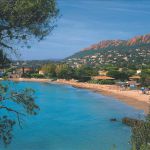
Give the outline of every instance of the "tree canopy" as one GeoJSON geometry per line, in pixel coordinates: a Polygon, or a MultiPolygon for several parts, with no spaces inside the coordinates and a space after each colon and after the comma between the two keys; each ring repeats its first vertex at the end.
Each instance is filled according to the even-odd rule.
{"type": "MultiPolygon", "coordinates": [[[[28,41],[31,39],[41,40],[51,32],[55,26],[55,23],[58,13],[57,5],[55,0],[0,0],[0,58],[1,64],[5,65],[7,58],[6,52],[10,54],[11,51],[15,52],[16,49],[20,46],[28,45],[28,41]]],[[[10,144],[12,137],[12,130],[15,123],[17,122],[21,125],[20,119],[20,115],[24,115],[26,113],[32,115],[36,114],[39,107],[35,104],[34,91],[31,89],[24,89],[20,90],[16,89],[10,89],[10,85],[5,82],[0,81],[0,139],[6,144],[10,144]],[[19,106],[22,108],[23,107],[25,112],[20,112],[19,106]],[[12,117],[12,113],[16,115],[16,117],[12,117]],[[6,105],[9,103],[15,105],[6,105]],[[18,107],[14,107],[17,103],[18,107]]]]}
{"type": "Polygon", "coordinates": [[[143,69],[141,75],[141,82],[143,86],[150,86],[150,69],[143,69]]]}
{"type": "Polygon", "coordinates": [[[3,49],[7,49],[14,50],[15,46],[15,44],[19,42],[19,44],[22,42],[26,44],[28,40],[32,38],[36,38],[39,40],[41,40],[52,31],[55,26],[55,21],[58,14],[58,11],[55,0],[0,0],[0,48],[3,49]]]}
{"type": "Polygon", "coordinates": [[[0,50],[0,68],[7,67],[9,65],[10,61],[8,58],[6,53],[2,50],[0,50]]]}

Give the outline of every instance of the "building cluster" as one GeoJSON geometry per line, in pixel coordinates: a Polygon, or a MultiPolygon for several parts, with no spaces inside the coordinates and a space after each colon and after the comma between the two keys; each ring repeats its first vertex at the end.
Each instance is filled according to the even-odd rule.
{"type": "MultiPolygon", "coordinates": [[[[140,83],[139,82],[141,78],[140,76],[141,72],[141,71],[139,68],[137,71],[136,69],[136,74],[130,77],[129,76],[129,81],[123,82],[119,82],[121,81],[117,82],[116,80],[116,84],[120,85],[122,87],[129,87],[134,89],[135,88],[140,87],[140,83]]],[[[116,79],[109,76],[107,76],[108,71],[106,70],[101,70],[98,72],[98,76],[94,76],[90,79],[99,81],[104,80],[111,80],[115,81],[116,79]]],[[[123,68],[119,68],[120,72],[122,69],[123,68]]]]}
{"type": "Polygon", "coordinates": [[[73,67],[79,67],[81,65],[88,65],[97,66],[107,64],[112,64],[116,65],[116,64],[120,65],[127,64],[127,63],[134,64],[139,63],[139,61],[141,61],[147,63],[148,58],[150,58],[150,51],[146,51],[145,49],[136,49],[132,51],[132,49],[128,50],[128,52],[124,51],[126,50],[115,49],[117,50],[111,49],[110,50],[104,51],[95,52],[94,54],[86,54],[81,57],[82,56],[75,57],[77,56],[74,56],[68,59],[66,62],[73,67]]]}
{"type": "Polygon", "coordinates": [[[35,66],[31,65],[26,64],[28,63],[22,63],[16,62],[14,63],[13,63],[7,68],[0,69],[0,77],[4,77],[2,76],[7,75],[8,78],[19,78],[23,77],[24,74],[31,73],[37,73],[39,72],[39,68],[35,66]]]}

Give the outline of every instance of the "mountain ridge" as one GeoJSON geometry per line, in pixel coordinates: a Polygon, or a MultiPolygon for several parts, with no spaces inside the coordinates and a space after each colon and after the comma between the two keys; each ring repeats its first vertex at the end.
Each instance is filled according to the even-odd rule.
{"type": "Polygon", "coordinates": [[[136,36],[128,40],[119,40],[121,39],[117,40],[103,40],[96,44],[94,44],[89,47],[85,48],[82,50],[81,51],[87,50],[91,50],[91,49],[95,50],[96,49],[105,48],[111,46],[115,46],[115,47],[121,44],[125,45],[126,44],[128,46],[132,46],[138,43],[139,41],[146,44],[146,43],[150,43],[150,33],[145,35],[136,36]]]}
{"type": "Polygon", "coordinates": [[[143,64],[150,65],[150,34],[146,34],[146,35],[137,36],[132,38],[128,40],[108,40],[102,41],[96,44],[94,44],[89,47],[85,48],[82,50],[67,58],[66,57],[66,62],[72,66],[85,65],[97,66],[110,64],[115,65],[119,67],[127,67],[131,65],[134,66],[138,67],[142,65],[143,64]]]}

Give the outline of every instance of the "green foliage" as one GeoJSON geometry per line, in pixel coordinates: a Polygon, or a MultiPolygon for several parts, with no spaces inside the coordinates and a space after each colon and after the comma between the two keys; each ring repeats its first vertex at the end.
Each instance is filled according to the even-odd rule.
{"type": "Polygon", "coordinates": [[[131,127],[132,134],[131,138],[131,142],[132,150],[150,150],[150,114],[148,114],[145,120],[140,120],[126,117],[122,119],[122,123],[123,123],[131,127]]]}
{"type": "Polygon", "coordinates": [[[73,68],[66,64],[45,64],[47,65],[43,65],[42,70],[43,71],[45,72],[46,76],[51,77],[49,78],[53,78],[68,79],[66,80],[71,79],[77,79],[77,80],[85,82],[85,81],[89,81],[91,78],[91,76],[97,75],[98,72],[97,69],[87,66],[82,66],[78,68],[73,68]]]}
{"type": "Polygon", "coordinates": [[[43,65],[41,69],[45,74],[47,77],[54,78],[69,79],[73,78],[74,74],[74,72],[73,67],[72,69],[69,65],[65,64],[47,64],[43,65]]]}
{"type": "Polygon", "coordinates": [[[5,66],[5,68],[9,66],[10,62],[10,60],[8,58],[6,52],[5,54],[3,50],[0,50],[0,68],[4,68],[5,66]]]}
{"type": "Polygon", "coordinates": [[[115,81],[113,80],[90,80],[89,83],[98,84],[107,84],[111,85],[115,84],[115,81]]]}
{"type": "Polygon", "coordinates": [[[55,71],[56,73],[57,78],[66,79],[71,79],[73,77],[74,71],[69,65],[63,64],[58,64],[56,67],[55,71]]]}
{"type": "MultiPolygon", "coordinates": [[[[52,31],[55,26],[55,21],[58,14],[58,10],[57,9],[55,0],[0,0],[0,48],[1,46],[0,55],[0,63],[1,67],[6,65],[7,58],[4,52],[10,52],[9,50],[15,52],[18,45],[24,45],[28,47],[28,43],[30,39],[35,38],[41,40],[52,31]]],[[[12,136],[11,132],[16,121],[16,119],[21,127],[20,116],[24,115],[20,110],[24,109],[26,113],[32,115],[36,115],[37,111],[40,108],[35,104],[34,91],[31,89],[26,89],[22,90],[16,89],[8,89],[9,85],[6,85],[0,82],[0,112],[4,112],[0,114],[0,138],[5,144],[9,144],[11,142],[12,136]],[[13,108],[11,105],[6,105],[6,101],[11,103],[18,104],[18,107],[13,108]],[[17,119],[10,117],[14,113],[17,117],[17,119]],[[15,110],[20,106],[22,107],[18,110],[15,110]],[[8,114],[7,115],[2,114],[8,114]]]]}
{"type": "Polygon", "coordinates": [[[27,78],[44,78],[46,76],[36,73],[24,73],[22,76],[22,77],[27,78]]]}
{"type": "Polygon", "coordinates": [[[136,74],[136,70],[132,69],[127,69],[123,71],[127,73],[128,77],[132,76],[136,74]]]}
{"type": "Polygon", "coordinates": [[[116,79],[118,79],[122,81],[128,80],[128,79],[130,75],[126,72],[116,70],[112,70],[110,71],[109,71],[107,75],[116,79]]]}
{"type": "Polygon", "coordinates": [[[75,74],[74,78],[80,81],[85,82],[91,80],[91,76],[94,76],[98,74],[98,73],[97,69],[93,68],[89,66],[84,66],[84,65],[78,68],[75,68],[75,74]]]}
{"type": "Polygon", "coordinates": [[[2,138],[2,140],[6,143],[4,144],[9,144],[11,141],[13,135],[12,134],[13,126],[15,125],[15,121],[14,121],[10,119],[9,120],[7,116],[3,116],[1,117],[0,118],[0,138],[2,138]]]}
{"type": "Polygon", "coordinates": [[[125,117],[122,119],[122,123],[127,125],[131,127],[139,126],[145,122],[142,120],[135,119],[127,117],[125,117]]]}
{"type": "Polygon", "coordinates": [[[45,76],[41,74],[36,73],[32,73],[34,74],[31,74],[31,78],[44,78],[45,76]]]}
{"type": "Polygon", "coordinates": [[[131,140],[132,146],[132,150],[149,150],[150,148],[150,115],[148,115],[146,121],[136,124],[132,127],[132,135],[131,140]]]}
{"type": "Polygon", "coordinates": [[[1,0],[0,3],[0,44],[3,49],[14,49],[14,42],[22,42],[24,41],[26,45],[27,40],[28,40],[33,37],[38,39],[40,40],[44,38],[55,26],[54,22],[56,17],[58,13],[55,0],[10,0],[1,0]]]}
{"type": "Polygon", "coordinates": [[[31,78],[31,73],[25,73],[21,76],[24,78],[31,78]]]}
{"type": "Polygon", "coordinates": [[[110,85],[115,84],[115,81],[113,80],[103,80],[99,81],[99,84],[109,84],[110,85]]]}
{"type": "Polygon", "coordinates": [[[101,66],[100,69],[103,70],[111,71],[114,70],[118,70],[118,67],[114,65],[110,64],[108,64],[101,66]]]}
{"type": "Polygon", "coordinates": [[[25,115],[23,112],[23,111],[30,115],[36,115],[39,108],[35,103],[34,90],[30,89],[25,89],[21,90],[17,89],[17,91],[14,87],[15,87],[15,84],[11,85],[12,86],[13,86],[13,89],[10,89],[10,85],[11,83],[6,84],[2,83],[0,83],[0,122],[0,138],[6,145],[10,143],[12,138],[12,133],[13,127],[17,121],[21,128],[21,123],[20,116],[24,116],[25,115]],[[9,105],[5,102],[9,101],[11,105],[9,105]],[[17,104],[18,104],[18,107],[12,107],[17,104]],[[18,117],[11,117],[15,115],[18,117]],[[20,109],[22,110],[20,113],[20,109]],[[23,110],[22,109],[23,107],[23,110]]]}
{"type": "Polygon", "coordinates": [[[56,77],[56,71],[55,73],[56,68],[56,65],[52,63],[47,64],[43,65],[41,69],[45,74],[47,76],[51,78],[56,77]]]}
{"type": "Polygon", "coordinates": [[[143,85],[144,86],[149,86],[150,84],[150,69],[143,69],[141,73],[141,82],[143,85]]]}

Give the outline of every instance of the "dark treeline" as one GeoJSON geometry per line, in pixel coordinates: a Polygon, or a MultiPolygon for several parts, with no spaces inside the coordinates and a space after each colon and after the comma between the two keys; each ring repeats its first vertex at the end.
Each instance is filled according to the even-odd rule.
{"type": "MultiPolygon", "coordinates": [[[[66,64],[62,63],[61,64],[55,63],[50,63],[42,66],[41,69],[45,75],[42,77],[52,78],[67,79],[67,80],[71,79],[75,79],[79,81],[85,82],[86,81],[90,81],[92,76],[97,76],[99,71],[99,70],[103,70],[107,71],[107,76],[109,76],[113,78],[115,78],[116,81],[128,81],[130,77],[136,74],[136,69],[126,68],[121,68],[121,70],[115,66],[111,65],[104,66],[100,68],[96,67],[89,66],[85,65],[81,65],[77,67],[72,67],[66,64]]],[[[141,79],[138,81],[144,86],[149,86],[150,84],[150,71],[149,67],[146,67],[146,66],[141,69],[141,75],[140,73],[141,79]]],[[[106,83],[108,83],[107,81],[106,83]]]]}
{"type": "Polygon", "coordinates": [[[98,70],[95,68],[94,68],[87,66],[81,66],[77,68],[73,68],[66,64],[44,64],[46,65],[42,66],[41,70],[45,73],[46,76],[50,78],[54,78],[67,79],[67,80],[71,79],[75,79],[79,81],[83,81],[81,82],[87,81],[91,79],[91,76],[94,76],[98,74],[98,70]]]}

